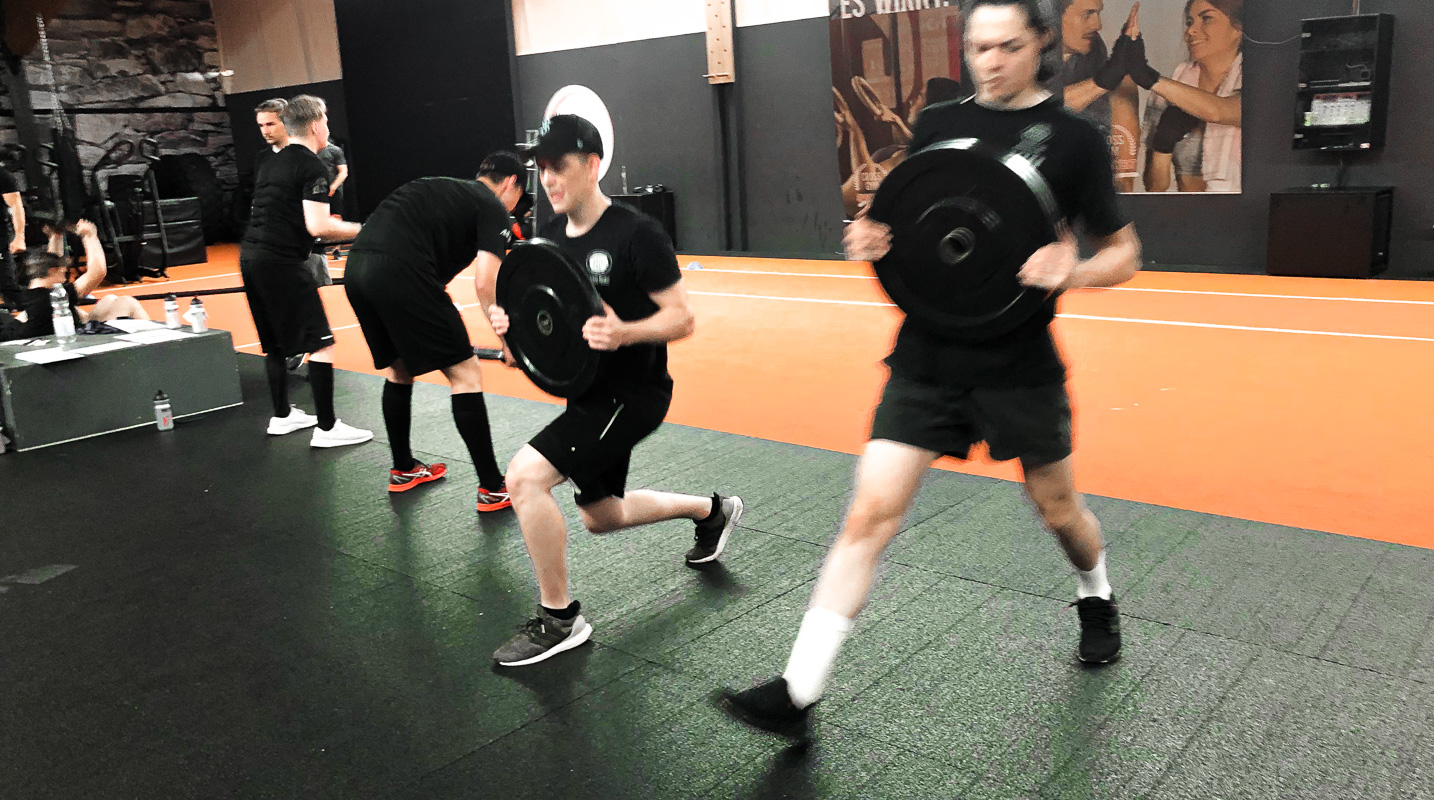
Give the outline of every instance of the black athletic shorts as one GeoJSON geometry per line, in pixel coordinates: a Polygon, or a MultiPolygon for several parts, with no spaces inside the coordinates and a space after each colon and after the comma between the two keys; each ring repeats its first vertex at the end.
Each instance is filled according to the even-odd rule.
{"type": "Polygon", "coordinates": [[[986,442],[994,461],[1020,459],[1024,469],[1029,470],[1063,460],[1072,454],[1072,415],[1064,384],[1002,389],[942,387],[891,374],[873,419],[871,439],[893,441],[961,459],[968,459],[970,448],[978,442],[986,442]]]}
{"type": "Polygon", "coordinates": [[[304,259],[283,260],[241,257],[240,265],[242,282],[262,349],[266,354],[287,357],[304,353],[314,353],[335,343],[313,275],[304,259]]]}
{"type": "Polygon", "coordinates": [[[583,506],[611,497],[623,498],[631,453],[635,446],[658,428],[665,418],[671,399],[670,393],[653,392],[635,397],[621,398],[606,396],[571,400],[563,413],[533,438],[529,444],[576,486],[576,504],[583,506]]]}
{"type": "Polygon", "coordinates": [[[406,265],[380,253],[354,250],[349,253],[345,271],[345,290],[369,347],[376,368],[385,369],[402,359],[405,370],[415,376],[456,365],[473,357],[473,349],[461,314],[446,291],[430,279],[426,280],[406,265]]]}

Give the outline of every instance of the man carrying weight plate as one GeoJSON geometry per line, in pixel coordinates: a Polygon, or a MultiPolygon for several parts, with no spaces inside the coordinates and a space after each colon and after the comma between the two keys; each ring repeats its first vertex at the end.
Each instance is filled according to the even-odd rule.
{"type": "MultiPolygon", "coordinates": [[[[695,543],[685,556],[688,565],[709,564],[721,555],[743,511],[740,497],[704,497],[646,490],[625,491],[631,451],[664,422],[674,386],[667,369],[667,343],[691,336],[696,324],[671,242],[656,221],[605,197],[597,183],[604,144],[592,123],[575,115],[557,115],[544,123],[538,141],[521,154],[536,161],[541,181],[556,216],[539,232],[587,271],[602,298],[605,315],[589,317],[581,333],[591,349],[607,353],[601,370],[589,389],[569,401],[563,413],[517,452],[507,470],[508,489],[541,590],[537,615],[493,655],[500,666],[523,666],[539,662],[584,643],[593,630],[568,592],[566,561],[566,522],[551,492],[557,485],[571,480],[583,525],[593,533],[605,533],[666,520],[690,519],[695,523],[695,543]]],[[[511,320],[496,303],[488,314],[496,334],[506,336],[511,320]]]]}
{"type": "MultiPolygon", "coordinates": [[[[1100,525],[1074,488],[1070,409],[1065,387],[1066,370],[1048,328],[1055,314],[1055,290],[1116,285],[1132,278],[1140,263],[1140,241],[1117,207],[1106,140],[1091,124],[1068,111],[1036,82],[1049,76],[1047,57],[1059,47],[1059,25],[1041,0],[974,0],[967,17],[966,54],[978,91],[970,100],[929,105],[917,120],[908,152],[952,138],[973,138],[1021,154],[1037,167],[1053,191],[1060,213],[1070,223],[1081,222],[1098,253],[1083,261],[1068,230],[1060,241],[1036,251],[1018,273],[1023,285],[1054,291],[1042,309],[1013,332],[982,342],[956,342],[936,338],[904,323],[887,362],[891,373],[873,420],[871,439],[858,463],[854,498],[842,531],[828,555],[783,675],[744,692],[724,691],[719,702],[729,714],[755,727],[799,738],[807,736],[811,707],[821,696],[839,649],[867,599],[880,554],[899,529],[928,467],[939,457],[967,458],[972,445],[985,440],[993,460],[1021,459],[1027,495],[1077,571],[1077,601],[1081,630],[1078,658],[1094,665],[1117,659],[1121,644],[1116,601],[1108,581],[1100,525]]],[[[876,261],[891,249],[890,228],[863,216],[851,223],[844,238],[849,259],[876,261]]]]}

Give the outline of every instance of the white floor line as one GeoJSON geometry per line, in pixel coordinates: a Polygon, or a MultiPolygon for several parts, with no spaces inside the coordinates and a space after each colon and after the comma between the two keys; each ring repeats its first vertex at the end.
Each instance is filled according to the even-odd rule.
{"type": "MultiPolygon", "coordinates": [[[[1434,342],[1434,338],[1310,330],[1247,326],[1209,323],[1071,314],[1057,314],[1059,318],[1070,319],[1147,324],[1169,326],[1281,333],[1338,337],[1423,342],[1434,342]]],[[[692,291],[691,295],[729,297],[749,299],[861,306],[896,307],[892,304],[863,301],[837,300],[692,291]]]]}
{"type": "MultiPolygon", "coordinates": [[[[1332,301],[1402,305],[1434,306],[1434,300],[1411,300],[1338,296],[1289,295],[1282,294],[1234,292],[1118,286],[1105,289],[1093,289],[1088,291],[1111,291],[1179,294],[1256,298],[1332,301]]],[[[703,268],[699,270],[684,270],[684,272],[698,272],[793,277],[830,278],[875,281],[875,276],[814,273],[793,273],[787,272],[710,268],[703,268]]]]}
{"type": "Polygon", "coordinates": [[[227,277],[233,277],[240,276],[238,272],[193,278],[169,280],[159,282],[128,285],[98,290],[93,294],[108,294],[131,290],[140,290],[144,289],[162,291],[165,287],[176,284],[227,277]]]}

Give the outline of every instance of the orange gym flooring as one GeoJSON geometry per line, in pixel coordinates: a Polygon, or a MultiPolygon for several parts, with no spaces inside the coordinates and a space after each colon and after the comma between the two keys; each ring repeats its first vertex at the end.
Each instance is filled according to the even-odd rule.
{"type": "MultiPolygon", "coordinates": [[[[1434,462],[1434,283],[1286,278],[1249,275],[1143,273],[1121,288],[1072,292],[1063,299],[1054,330],[1069,364],[1076,420],[1078,484],[1087,493],[1434,549],[1434,494],[1428,477],[1434,462]]],[[[669,422],[848,453],[860,452],[885,372],[881,365],[899,320],[865,263],[708,257],[681,254],[684,274],[698,319],[696,336],[671,346],[670,368],[677,386],[669,422]]],[[[134,294],[238,286],[237,245],[212,246],[208,264],[170,269],[171,280],[104,288],[98,294],[134,294]]],[[[340,368],[375,373],[341,286],[321,290],[338,342],[340,368]]],[[[256,338],[242,294],[205,297],[212,327],[231,330],[239,352],[257,353],[256,338]]],[[[552,402],[516,370],[484,361],[485,390],[498,394],[552,402]]],[[[468,279],[459,277],[449,291],[464,311],[475,346],[496,344],[468,279]]],[[[1007,479],[1019,478],[1015,464],[941,461],[940,467],[1007,479]]],[[[162,301],[150,301],[150,315],[163,319],[162,301]]]]}

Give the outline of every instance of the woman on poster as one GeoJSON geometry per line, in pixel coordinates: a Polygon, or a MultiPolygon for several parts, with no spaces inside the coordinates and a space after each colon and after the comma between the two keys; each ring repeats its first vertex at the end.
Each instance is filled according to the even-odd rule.
{"type": "Polygon", "coordinates": [[[1146,109],[1147,153],[1145,184],[1146,192],[1164,192],[1170,187],[1172,166],[1182,191],[1241,192],[1242,53],[1244,0],[1187,0],[1185,8],[1185,41],[1190,58],[1176,67],[1170,78],[1164,77],[1148,64],[1137,26],[1132,40],[1126,43],[1129,75],[1140,86],[1153,92],[1146,109]]]}

